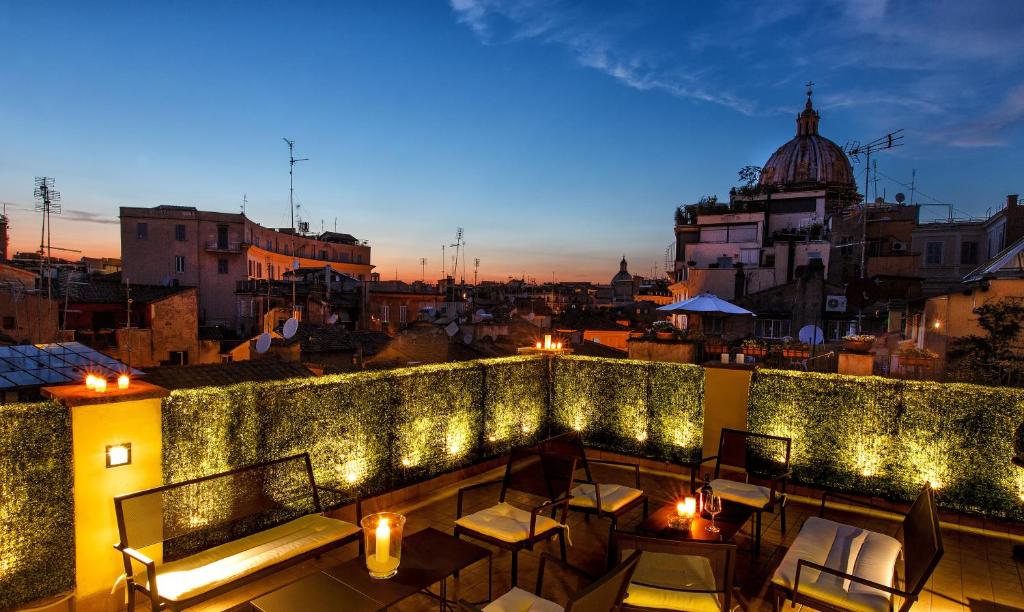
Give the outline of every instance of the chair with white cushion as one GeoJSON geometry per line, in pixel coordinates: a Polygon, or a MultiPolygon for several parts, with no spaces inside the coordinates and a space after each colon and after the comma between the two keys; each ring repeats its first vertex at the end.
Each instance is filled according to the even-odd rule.
{"type": "Polygon", "coordinates": [[[904,599],[899,611],[905,612],[912,607],[943,555],[939,519],[932,489],[927,483],[902,522],[903,545],[893,537],[818,517],[809,517],[772,576],[773,605],[776,612],[785,600],[823,610],[849,610],[858,612],[889,611],[894,609],[894,595],[904,599]],[[896,568],[902,552],[904,560],[903,589],[896,587],[896,568]]]}
{"type": "Polygon", "coordinates": [[[460,488],[457,499],[457,516],[454,529],[455,538],[464,535],[512,551],[511,581],[514,588],[517,583],[519,550],[532,550],[534,544],[558,536],[562,561],[567,559],[567,532],[566,518],[576,463],[573,458],[531,449],[516,449],[511,452],[503,478],[460,488]],[[463,509],[465,492],[499,483],[503,486],[496,504],[464,516],[463,509]],[[510,492],[527,509],[519,507],[508,502],[510,492]],[[556,521],[555,516],[557,508],[561,508],[561,517],[556,521]]]}
{"type": "Polygon", "coordinates": [[[460,609],[471,612],[574,612],[612,612],[619,609],[626,594],[627,588],[641,555],[637,552],[625,559],[605,575],[595,580],[580,569],[566,563],[547,553],[543,553],[539,565],[535,594],[516,587],[481,609],[460,599],[460,609]],[[592,583],[587,586],[574,592],[563,607],[552,601],[541,597],[546,563],[551,561],[592,583]]]}
{"type": "Polygon", "coordinates": [[[641,556],[623,601],[622,610],[658,610],[723,612],[732,608],[732,588],[737,547],[734,543],[667,539],[641,536],[615,530],[610,545],[616,558],[628,557],[639,552],[641,556]]]}
{"type": "Polygon", "coordinates": [[[538,446],[545,452],[559,453],[576,459],[578,468],[583,470],[585,478],[573,480],[577,484],[571,491],[572,499],[569,505],[570,510],[583,513],[588,520],[590,515],[605,516],[611,519],[612,529],[616,527],[619,517],[637,508],[642,508],[642,514],[645,519],[648,512],[648,498],[641,488],[640,481],[639,465],[616,461],[588,459],[580,433],[574,430],[542,441],[538,446]],[[633,478],[630,486],[616,483],[599,483],[594,479],[590,468],[591,464],[607,465],[632,472],[633,478]]]}
{"type": "Polygon", "coordinates": [[[763,511],[774,512],[774,507],[779,506],[782,535],[786,533],[786,518],[785,514],[786,490],[790,469],[791,438],[731,429],[723,427],[717,454],[700,460],[700,466],[715,459],[714,476],[710,483],[714,493],[726,501],[745,505],[754,509],[755,554],[760,553],[761,533],[761,516],[763,511]],[[768,480],[768,487],[749,482],[751,475],[768,480]],[[742,475],[743,482],[723,477],[723,472],[742,475]]]}

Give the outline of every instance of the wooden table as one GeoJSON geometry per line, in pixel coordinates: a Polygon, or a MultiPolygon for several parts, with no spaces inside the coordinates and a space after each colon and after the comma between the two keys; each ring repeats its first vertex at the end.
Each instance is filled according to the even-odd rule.
{"type": "Polygon", "coordinates": [[[723,510],[716,517],[714,523],[719,529],[718,533],[709,532],[706,528],[712,522],[709,515],[707,519],[698,513],[688,530],[682,530],[671,526],[670,519],[677,514],[676,502],[666,503],[651,514],[638,526],[637,531],[641,534],[670,539],[719,542],[732,541],[738,531],[755,514],[751,507],[733,502],[723,500],[723,510]]]}
{"type": "Polygon", "coordinates": [[[452,600],[458,599],[458,572],[485,558],[488,560],[488,600],[491,600],[491,554],[489,550],[432,528],[427,528],[403,539],[402,556],[397,575],[389,579],[378,580],[370,577],[362,556],[314,574],[251,601],[252,609],[262,612],[324,612],[342,610],[349,612],[374,612],[385,609],[413,595],[421,592],[437,599],[441,611],[448,609],[450,601],[447,597],[447,577],[455,576],[455,594],[452,600]],[[427,589],[437,582],[441,588],[436,595],[427,589]]]}

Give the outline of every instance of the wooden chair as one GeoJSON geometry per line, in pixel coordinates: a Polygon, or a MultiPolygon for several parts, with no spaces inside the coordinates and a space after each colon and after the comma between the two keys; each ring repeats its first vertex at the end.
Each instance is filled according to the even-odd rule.
{"type": "Polygon", "coordinates": [[[567,529],[566,520],[572,482],[576,466],[575,459],[558,454],[546,453],[533,449],[518,449],[511,451],[503,478],[460,488],[457,499],[457,515],[454,531],[455,537],[466,535],[512,552],[512,587],[517,586],[518,554],[520,550],[532,550],[534,544],[558,536],[562,561],[567,560],[567,529]],[[471,514],[462,516],[465,492],[501,483],[501,490],[497,504],[471,514]],[[506,502],[509,492],[522,494],[526,499],[544,500],[528,509],[523,509],[506,502]],[[561,518],[554,519],[557,508],[561,508],[561,518]],[[545,515],[551,511],[551,518],[545,515]]]}
{"type": "Polygon", "coordinates": [[[515,587],[487,606],[479,608],[460,599],[460,609],[471,612],[505,612],[513,610],[529,610],[533,612],[611,612],[619,609],[626,594],[627,587],[640,559],[640,553],[636,552],[624,560],[605,575],[595,580],[580,569],[570,565],[547,553],[542,554],[539,566],[536,587],[534,594],[515,587]],[[549,560],[593,583],[572,594],[564,608],[549,600],[541,597],[546,564],[549,560]]]}
{"type": "Polygon", "coordinates": [[[777,503],[780,511],[781,531],[784,535],[786,531],[785,504],[787,483],[790,475],[791,438],[731,429],[723,427],[717,454],[700,460],[700,466],[715,459],[713,478],[710,484],[715,494],[725,500],[754,508],[755,554],[759,554],[761,541],[761,516],[764,511],[773,512],[777,503]],[[721,477],[724,465],[727,472],[739,472],[745,477],[743,482],[721,477]],[[749,482],[751,475],[767,478],[770,486],[766,487],[749,482]]]}
{"type": "Polygon", "coordinates": [[[642,552],[622,605],[622,611],[631,610],[714,610],[729,611],[732,606],[732,588],[737,548],[735,544],[727,542],[687,541],[640,536],[615,530],[609,545],[617,558],[642,552]]]}
{"type": "MultiPolygon", "coordinates": [[[[903,545],[890,536],[835,522],[819,517],[810,517],[805,523],[773,575],[773,607],[777,611],[785,600],[824,610],[867,610],[892,611],[894,606],[894,596],[903,597],[900,612],[906,612],[913,606],[943,555],[939,519],[932,488],[927,483],[902,521],[903,545]],[[896,588],[896,567],[902,549],[904,561],[904,589],[896,588]]],[[[821,514],[826,505],[823,497],[821,514]]]]}
{"type": "Polygon", "coordinates": [[[577,462],[577,467],[584,471],[585,479],[573,479],[577,484],[571,491],[572,499],[569,504],[569,510],[583,513],[587,521],[591,515],[610,517],[612,530],[616,528],[619,517],[637,508],[641,508],[644,519],[648,512],[648,497],[641,488],[640,481],[639,465],[616,461],[588,459],[585,450],[580,433],[573,431],[543,441],[537,446],[544,452],[556,453],[575,458],[577,462]],[[632,486],[608,483],[599,483],[594,479],[590,468],[591,464],[607,465],[633,472],[632,486]]]}

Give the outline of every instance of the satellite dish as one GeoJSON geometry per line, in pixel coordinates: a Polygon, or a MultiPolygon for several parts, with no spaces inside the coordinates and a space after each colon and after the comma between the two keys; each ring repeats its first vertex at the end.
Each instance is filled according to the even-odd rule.
{"type": "Polygon", "coordinates": [[[897,203],[902,204],[905,200],[906,199],[905,195],[901,192],[895,194],[894,198],[897,203]]]}
{"type": "Polygon", "coordinates": [[[291,266],[293,270],[297,270],[300,266],[300,262],[296,259],[292,262],[291,266]]]}
{"type": "Polygon", "coordinates": [[[261,354],[266,352],[269,348],[271,344],[272,340],[271,333],[265,332],[258,336],[256,343],[256,351],[261,354]]]}
{"type": "Polygon", "coordinates": [[[337,314],[333,314],[328,318],[327,322],[328,324],[333,325],[337,323],[338,319],[339,318],[337,314]]]}
{"type": "Polygon", "coordinates": [[[471,333],[467,333],[463,335],[462,340],[464,344],[469,345],[472,343],[473,339],[473,335],[471,333]]]}
{"type": "Polygon", "coordinates": [[[458,324],[454,321],[452,321],[444,328],[446,333],[450,337],[454,337],[457,333],[459,329],[458,324]]]}
{"type": "Polygon", "coordinates": [[[285,339],[289,339],[293,337],[297,331],[298,325],[298,321],[293,316],[284,323],[283,328],[283,332],[282,334],[285,339]]]}
{"type": "Polygon", "coordinates": [[[531,312],[527,314],[527,320],[532,321],[535,319],[535,314],[532,312],[531,312]]]}
{"type": "Polygon", "coordinates": [[[814,325],[806,325],[799,330],[798,337],[801,342],[815,345],[822,344],[824,340],[822,329],[814,325]]]}

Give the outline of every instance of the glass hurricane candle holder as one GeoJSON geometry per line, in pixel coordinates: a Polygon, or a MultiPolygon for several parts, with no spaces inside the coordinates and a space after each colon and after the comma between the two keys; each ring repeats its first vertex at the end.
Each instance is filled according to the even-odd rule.
{"type": "Polygon", "coordinates": [[[387,579],[396,575],[401,556],[401,545],[404,526],[407,517],[400,514],[389,512],[381,512],[364,516],[361,522],[364,537],[366,566],[371,577],[377,579],[387,579]]]}
{"type": "Polygon", "coordinates": [[[696,499],[692,497],[687,497],[682,501],[676,504],[676,512],[669,517],[669,526],[675,529],[686,531],[690,529],[696,514],[696,499]]]}

